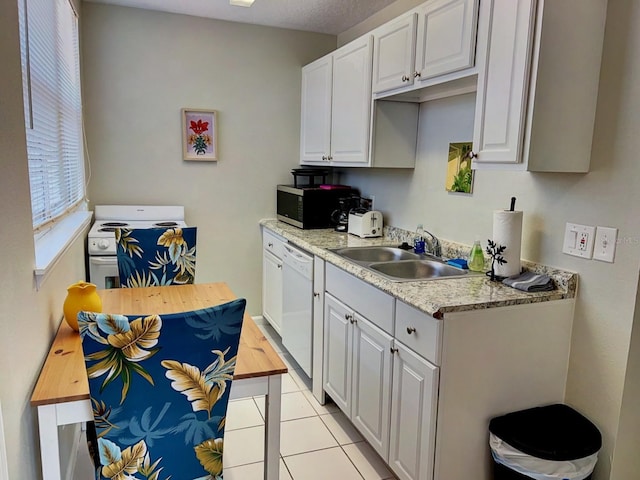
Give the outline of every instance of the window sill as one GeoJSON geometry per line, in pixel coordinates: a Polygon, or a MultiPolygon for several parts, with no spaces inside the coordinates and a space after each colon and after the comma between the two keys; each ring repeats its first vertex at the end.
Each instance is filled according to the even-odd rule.
{"type": "Polygon", "coordinates": [[[52,226],[49,230],[36,236],[35,241],[35,267],[34,271],[36,282],[36,288],[39,289],[45,279],[60,259],[70,246],[85,230],[89,226],[92,216],[92,212],[88,211],[78,211],[67,216],[63,219],[52,226]]]}

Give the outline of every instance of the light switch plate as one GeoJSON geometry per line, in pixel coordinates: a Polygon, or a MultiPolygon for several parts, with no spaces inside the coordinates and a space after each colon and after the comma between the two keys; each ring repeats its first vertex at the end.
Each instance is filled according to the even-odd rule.
{"type": "Polygon", "coordinates": [[[593,259],[613,263],[617,238],[617,229],[615,228],[597,226],[596,229],[594,245],[593,259]]]}
{"type": "Polygon", "coordinates": [[[593,254],[595,231],[595,227],[582,225],[578,224],[568,223],[566,225],[562,252],[567,254],[587,259],[591,259],[593,254]]]}

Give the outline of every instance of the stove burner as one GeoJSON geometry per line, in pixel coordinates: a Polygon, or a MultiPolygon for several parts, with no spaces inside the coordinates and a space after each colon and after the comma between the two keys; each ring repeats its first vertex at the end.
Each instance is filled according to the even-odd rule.
{"type": "MultiPolygon", "coordinates": [[[[100,223],[101,227],[125,227],[129,224],[128,223],[122,222],[106,222],[104,223],[100,223]]],[[[114,231],[112,230],[104,230],[107,231],[114,231]]]]}
{"type": "Polygon", "coordinates": [[[179,223],[171,221],[166,221],[164,222],[158,222],[153,224],[153,227],[177,227],[179,223]]]}

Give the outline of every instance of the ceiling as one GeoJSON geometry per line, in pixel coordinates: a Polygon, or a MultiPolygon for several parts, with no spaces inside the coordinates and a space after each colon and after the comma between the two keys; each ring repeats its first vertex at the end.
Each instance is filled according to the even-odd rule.
{"type": "Polygon", "coordinates": [[[356,25],[396,0],[258,0],[250,7],[231,6],[228,0],[84,0],[97,3],[102,3],[211,18],[237,22],[254,24],[337,35],[356,25]]]}

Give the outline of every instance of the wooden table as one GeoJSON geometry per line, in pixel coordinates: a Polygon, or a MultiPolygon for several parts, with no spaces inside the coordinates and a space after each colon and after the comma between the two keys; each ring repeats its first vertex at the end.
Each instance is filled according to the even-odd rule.
{"type": "MultiPolygon", "coordinates": [[[[84,422],[93,420],[88,383],[80,336],[62,321],[40,374],[31,399],[31,405],[37,407],[43,480],[61,480],[61,465],[59,454],[58,426],[84,422]]],[[[236,398],[265,395],[265,480],[278,480],[279,474],[281,400],[281,374],[288,372],[286,366],[249,315],[245,313],[233,383],[230,396],[236,398]]],[[[194,310],[224,303],[237,298],[224,282],[178,286],[99,290],[104,312],[137,315],[157,313],[166,314],[194,310]]]]}

